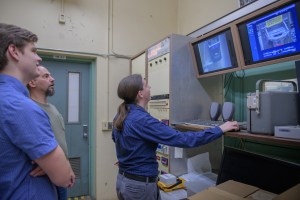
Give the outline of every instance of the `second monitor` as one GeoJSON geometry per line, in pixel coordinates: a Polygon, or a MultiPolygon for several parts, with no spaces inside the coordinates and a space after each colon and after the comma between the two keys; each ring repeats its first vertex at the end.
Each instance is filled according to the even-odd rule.
{"type": "Polygon", "coordinates": [[[194,55],[194,58],[198,75],[198,77],[202,77],[215,74],[215,72],[218,72],[230,69],[238,68],[238,64],[235,51],[231,30],[230,28],[216,33],[210,36],[198,39],[191,43],[194,55]]]}

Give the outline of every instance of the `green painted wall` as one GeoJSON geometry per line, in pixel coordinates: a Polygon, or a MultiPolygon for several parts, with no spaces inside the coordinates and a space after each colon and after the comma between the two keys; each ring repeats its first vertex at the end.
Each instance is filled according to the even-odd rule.
{"type": "Polygon", "coordinates": [[[230,101],[235,103],[235,109],[236,107],[234,119],[238,121],[246,121],[246,113],[247,109],[246,104],[246,100],[247,94],[255,92],[256,82],[261,79],[281,80],[292,79],[296,78],[295,66],[294,62],[286,62],[284,63],[276,64],[268,66],[255,68],[224,75],[224,97],[225,101],[230,101]]]}
{"type": "MultiPolygon", "coordinates": [[[[296,78],[295,66],[294,62],[287,62],[274,65],[250,69],[234,73],[232,75],[228,74],[224,76],[224,91],[225,101],[231,101],[235,103],[236,109],[234,118],[238,121],[246,121],[246,113],[247,109],[246,104],[246,99],[247,93],[251,93],[255,92],[256,86],[256,82],[261,79],[283,80],[296,78]]],[[[260,142],[253,140],[244,139],[228,137],[225,137],[224,141],[224,145],[242,149],[265,155],[300,164],[300,147],[275,144],[272,143],[260,142]]]]}
{"type": "Polygon", "coordinates": [[[248,151],[253,152],[267,156],[272,157],[294,163],[300,164],[300,146],[293,146],[283,145],[271,143],[257,141],[253,140],[237,138],[228,137],[224,137],[224,145],[227,146],[233,147],[248,151]]]}

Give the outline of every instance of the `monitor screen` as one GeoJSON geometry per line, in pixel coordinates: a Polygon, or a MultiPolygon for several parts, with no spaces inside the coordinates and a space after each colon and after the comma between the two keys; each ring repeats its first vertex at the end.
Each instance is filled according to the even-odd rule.
{"type": "Polygon", "coordinates": [[[299,2],[295,3],[281,7],[260,16],[238,25],[239,32],[246,65],[252,64],[298,54],[299,54],[300,50],[300,30],[299,26],[300,12],[300,6],[299,2]]]}
{"type": "Polygon", "coordinates": [[[230,29],[223,31],[206,38],[198,40],[192,43],[193,50],[196,62],[196,64],[199,75],[202,75],[220,71],[234,68],[238,67],[232,36],[230,29]]]}

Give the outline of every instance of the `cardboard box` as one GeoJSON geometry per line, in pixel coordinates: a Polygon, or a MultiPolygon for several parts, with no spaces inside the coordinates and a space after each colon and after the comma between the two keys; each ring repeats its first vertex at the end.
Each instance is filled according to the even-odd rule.
{"type": "Polygon", "coordinates": [[[293,187],[282,193],[278,196],[273,199],[276,200],[299,200],[300,198],[300,183],[298,184],[293,187]]]}
{"type": "Polygon", "coordinates": [[[266,191],[262,190],[257,187],[245,184],[231,180],[225,182],[214,187],[211,187],[207,189],[188,198],[190,200],[300,200],[300,183],[297,185],[284,192],[279,195],[266,191]]]}

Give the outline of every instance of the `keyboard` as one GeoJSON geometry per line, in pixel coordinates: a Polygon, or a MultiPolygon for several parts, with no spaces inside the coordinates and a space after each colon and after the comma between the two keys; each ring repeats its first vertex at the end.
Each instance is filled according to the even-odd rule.
{"type": "MultiPolygon", "coordinates": [[[[182,123],[185,124],[194,125],[206,127],[213,127],[222,125],[222,124],[226,122],[220,121],[204,120],[193,120],[188,122],[182,123]]],[[[239,128],[241,130],[247,130],[247,122],[238,122],[239,128]]]]}
{"type": "Polygon", "coordinates": [[[194,120],[190,121],[186,124],[192,124],[201,126],[205,126],[212,127],[221,125],[225,122],[221,121],[218,121],[206,120],[194,120]]]}

